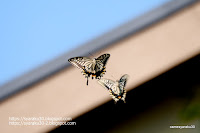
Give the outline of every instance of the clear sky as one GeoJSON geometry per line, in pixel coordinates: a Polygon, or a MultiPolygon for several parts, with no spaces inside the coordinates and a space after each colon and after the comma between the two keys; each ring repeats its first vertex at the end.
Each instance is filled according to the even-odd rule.
{"type": "Polygon", "coordinates": [[[0,86],[5,83],[27,72],[66,52],[71,50],[90,40],[124,23],[157,7],[171,0],[102,0],[100,1],[88,0],[20,0],[0,0],[0,46],[1,44],[0,53],[0,86]]]}

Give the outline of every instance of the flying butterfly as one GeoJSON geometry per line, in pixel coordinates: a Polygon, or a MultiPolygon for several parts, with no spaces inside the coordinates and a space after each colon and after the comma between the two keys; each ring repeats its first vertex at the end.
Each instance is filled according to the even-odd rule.
{"type": "Polygon", "coordinates": [[[109,90],[111,96],[115,102],[116,104],[118,100],[119,101],[120,99],[124,101],[125,104],[126,91],[125,89],[126,83],[127,81],[129,76],[126,74],[124,75],[119,79],[121,80],[114,81],[109,79],[105,79],[103,78],[99,80],[98,79],[98,83],[104,87],[105,88],[109,90]]]}
{"type": "Polygon", "coordinates": [[[67,60],[73,65],[82,70],[81,73],[86,76],[84,77],[87,78],[87,83],[86,83],[88,86],[88,79],[91,75],[93,80],[93,76],[94,77],[97,79],[101,79],[101,76],[102,78],[106,71],[105,69],[107,68],[105,66],[110,56],[110,54],[104,54],[102,55],[97,58],[92,59],[87,57],[74,57],[67,60]]]}

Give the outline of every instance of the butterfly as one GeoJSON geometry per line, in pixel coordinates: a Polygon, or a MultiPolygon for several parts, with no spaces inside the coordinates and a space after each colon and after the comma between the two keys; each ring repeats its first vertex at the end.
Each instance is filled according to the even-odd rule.
{"type": "Polygon", "coordinates": [[[67,60],[73,65],[82,70],[81,73],[86,76],[84,77],[87,78],[87,83],[86,83],[88,86],[88,79],[92,74],[92,80],[94,76],[97,79],[101,79],[101,76],[102,78],[106,71],[105,69],[107,68],[105,66],[110,56],[110,54],[104,54],[102,55],[97,58],[92,59],[87,57],[74,57],[67,60]]]}
{"type": "Polygon", "coordinates": [[[104,87],[105,88],[109,90],[111,96],[115,102],[116,104],[118,100],[119,101],[120,99],[124,101],[125,104],[126,91],[125,89],[126,83],[127,81],[129,76],[126,74],[124,75],[120,78],[120,80],[115,81],[108,79],[103,78],[99,80],[98,79],[98,83],[104,87]]]}

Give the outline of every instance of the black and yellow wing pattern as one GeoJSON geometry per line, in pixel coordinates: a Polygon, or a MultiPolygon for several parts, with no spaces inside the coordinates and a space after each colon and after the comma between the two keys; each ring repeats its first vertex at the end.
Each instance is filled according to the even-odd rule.
{"type": "Polygon", "coordinates": [[[73,65],[82,70],[81,73],[86,76],[84,77],[87,78],[87,83],[86,83],[88,86],[88,79],[91,75],[93,80],[93,76],[94,77],[97,79],[101,79],[105,73],[106,72],[106,68],[105,65],[106,65],[108,60],[110,56],[110,54],[104,54],[102,55],[97,58],[92,59],[87,57],[74,57],[67,60],[73,65]]]}
{"type": "Polygon", "coordinates": [[[124,75],[120,78],[120,80],[115,81],[108,79],[103,78],[99,80],[98,79],[98,83],[104,87],[105,88],[109,90],[111,96],[115,102],[119,101],[120,99],[124,101],[125,103],[126,92],[125,88],[126,84],[127,81],[129,76],[126,74],[124,75]]]}

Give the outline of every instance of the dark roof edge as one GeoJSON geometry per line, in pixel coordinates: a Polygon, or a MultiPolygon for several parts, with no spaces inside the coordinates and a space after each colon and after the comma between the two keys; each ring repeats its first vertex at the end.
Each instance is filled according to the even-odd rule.
{"type": "Polygon", "coordinates": [[[199,0],[173,0],[137,18],[132,20],[125,24],[95,39],[90,41],[75,49],[47,63],[11,81],[7,83],[0,87],[0,101],[2,101],[12,95],[32,85],[65,68],[69,66],[67,59],[71,57],[78,56],[86,56],[90,53],[93,53],[102,49],[112,44],[141,30],[163,19],[181,9],[194,3],[198,1],[199,0]]]}

